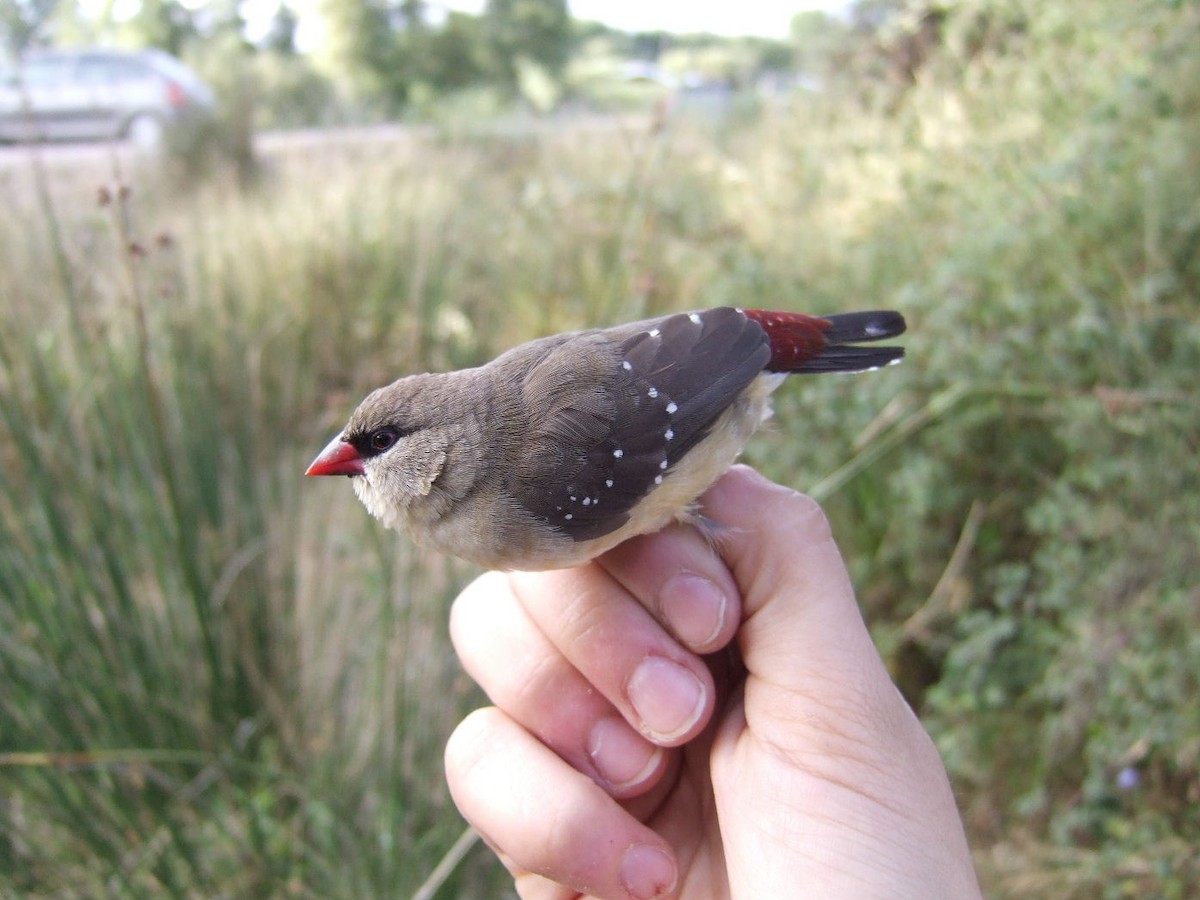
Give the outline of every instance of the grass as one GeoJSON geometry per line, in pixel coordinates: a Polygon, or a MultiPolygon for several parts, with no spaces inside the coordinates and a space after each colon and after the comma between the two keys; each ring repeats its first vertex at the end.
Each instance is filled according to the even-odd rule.
{"type": "MultiPolygon", "coordinates": [[[[0,895],[36,896],[411,896],[462,831],[442,784],[441,745],[462,712],[481,701],[459,670],[444,635],[447,603],[472,570],[415,550],[371,522],[343,483],[308,483],[299,473],[365,391],[405,372],[470,365],[535,334],[722,302],[826,311],[874,306],[902,308],[912,323],[907,364],[870,377],[801,381],[780,392],[774,424],[747,451],[750,462],[827,503],[884,657],[940,743],[992,897],[1190,896],[1200,885],[1190,848],[1200,835],[1200,723],[1195,708],[1199,632],[1196,370],[1200,365],[1199,10],[1192,4],[1110,2],[1064,15],[1056,3],[1021,6],[1025,27],[970,53],[947,52],[902,96],[812,99],[735,128],[679,123],[529,133],[445,132],[273,156],[255,188],[217,177],[183,188],[144,170],[25,168],[0,173],[0,254],[0,895]]],[[[451,871],[438,896],[498,894],[503,876],[479,848],[451,871]]]]}
{"type": "Polygon", "coordinates": [[[70,256],[70,288],[29,276],[13,290],[0,348],[4,377],[5,472],[2,478],[4,645],[4,890],[27,896],[277,894],[293,883],[318,896],[371,895],[420,883],[423,869],[412,861],[448,848],[459,830],[438,778],[441,739],[473,699],[446,646],[443,621],[448,598],[463,577],[449,564],[420,559],[320,492],[302,491],[300,473],[319,433],[331,427],[325,405],[346,387],[320,382],[352,338],[330,331],[339,349],[317,347],[324,315],[297,322],[286,284],[245,284],[272,252],[254,243],[271,235],[247,208],[240,235],[203,233],[206,217],[230,196],[195,197],[197,231],[142,225],[155,200],[111,184],[105,206],[94,206],[97,190],[76,185],[84,202],[54,212],[70,256]]]}

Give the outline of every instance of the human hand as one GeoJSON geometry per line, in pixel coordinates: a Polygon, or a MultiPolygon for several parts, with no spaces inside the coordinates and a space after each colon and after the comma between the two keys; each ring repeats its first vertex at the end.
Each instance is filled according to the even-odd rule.
{"type": "Polygon", "coordinates": [[[979,897],[979,889],[948,779],[934,745],[892,682],[868,634],[826,519],[816,503],[737,466],[704,495],[704,512],[724,525],[718,556],[695,530],[681,526],[629,541],[583,568],[541,573],[487,573],[466,589],[453,606],[450,632],[464,665],[496,704],[468,715],[452,735],[446,750],[447,777],[457,806],[506,864],[523,898],[596,898],[979,897]]]}

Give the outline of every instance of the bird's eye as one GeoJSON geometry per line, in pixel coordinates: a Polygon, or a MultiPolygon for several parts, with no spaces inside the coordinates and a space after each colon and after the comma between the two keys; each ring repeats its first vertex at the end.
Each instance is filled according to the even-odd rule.
{"type": "Polygon", "coordinates": [[[376,452],[381,453],[391,448],[396,442],[398,438],[397,432],[389,428],[384,428],[376,431],[371,434],[369,440],[371,449],[376,452]]]}

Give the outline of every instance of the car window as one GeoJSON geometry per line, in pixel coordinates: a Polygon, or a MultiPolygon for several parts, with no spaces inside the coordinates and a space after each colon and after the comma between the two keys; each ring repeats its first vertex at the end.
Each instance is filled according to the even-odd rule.
{"type": "Polygon", "coordinates": [[[68,58],[47,57],[30,59],[22,66],[21,75],[27,87],[48,87],[60,85],[70,80],[74,61],[68,58]]]}
{"type": "Polygon", "coordinates": [[[144,79],[147,75],[146,69],[135,61],[126,59],[109,57],[83,57],[79,64],[77,77],[80,82],[94,85],[113,84],[144,79]]]}

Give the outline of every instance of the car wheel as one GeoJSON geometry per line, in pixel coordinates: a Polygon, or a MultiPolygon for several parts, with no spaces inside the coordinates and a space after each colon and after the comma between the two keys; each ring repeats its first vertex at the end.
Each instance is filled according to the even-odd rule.
{"type": "Polygon", "coordinates": [[[148,113],[135,115],[128,123],[125,130],[125,135],[129,142],[135,146],[146,149],[155,149],[162,143],[164,131],[163,122],[157,117],[148,113]]]}

